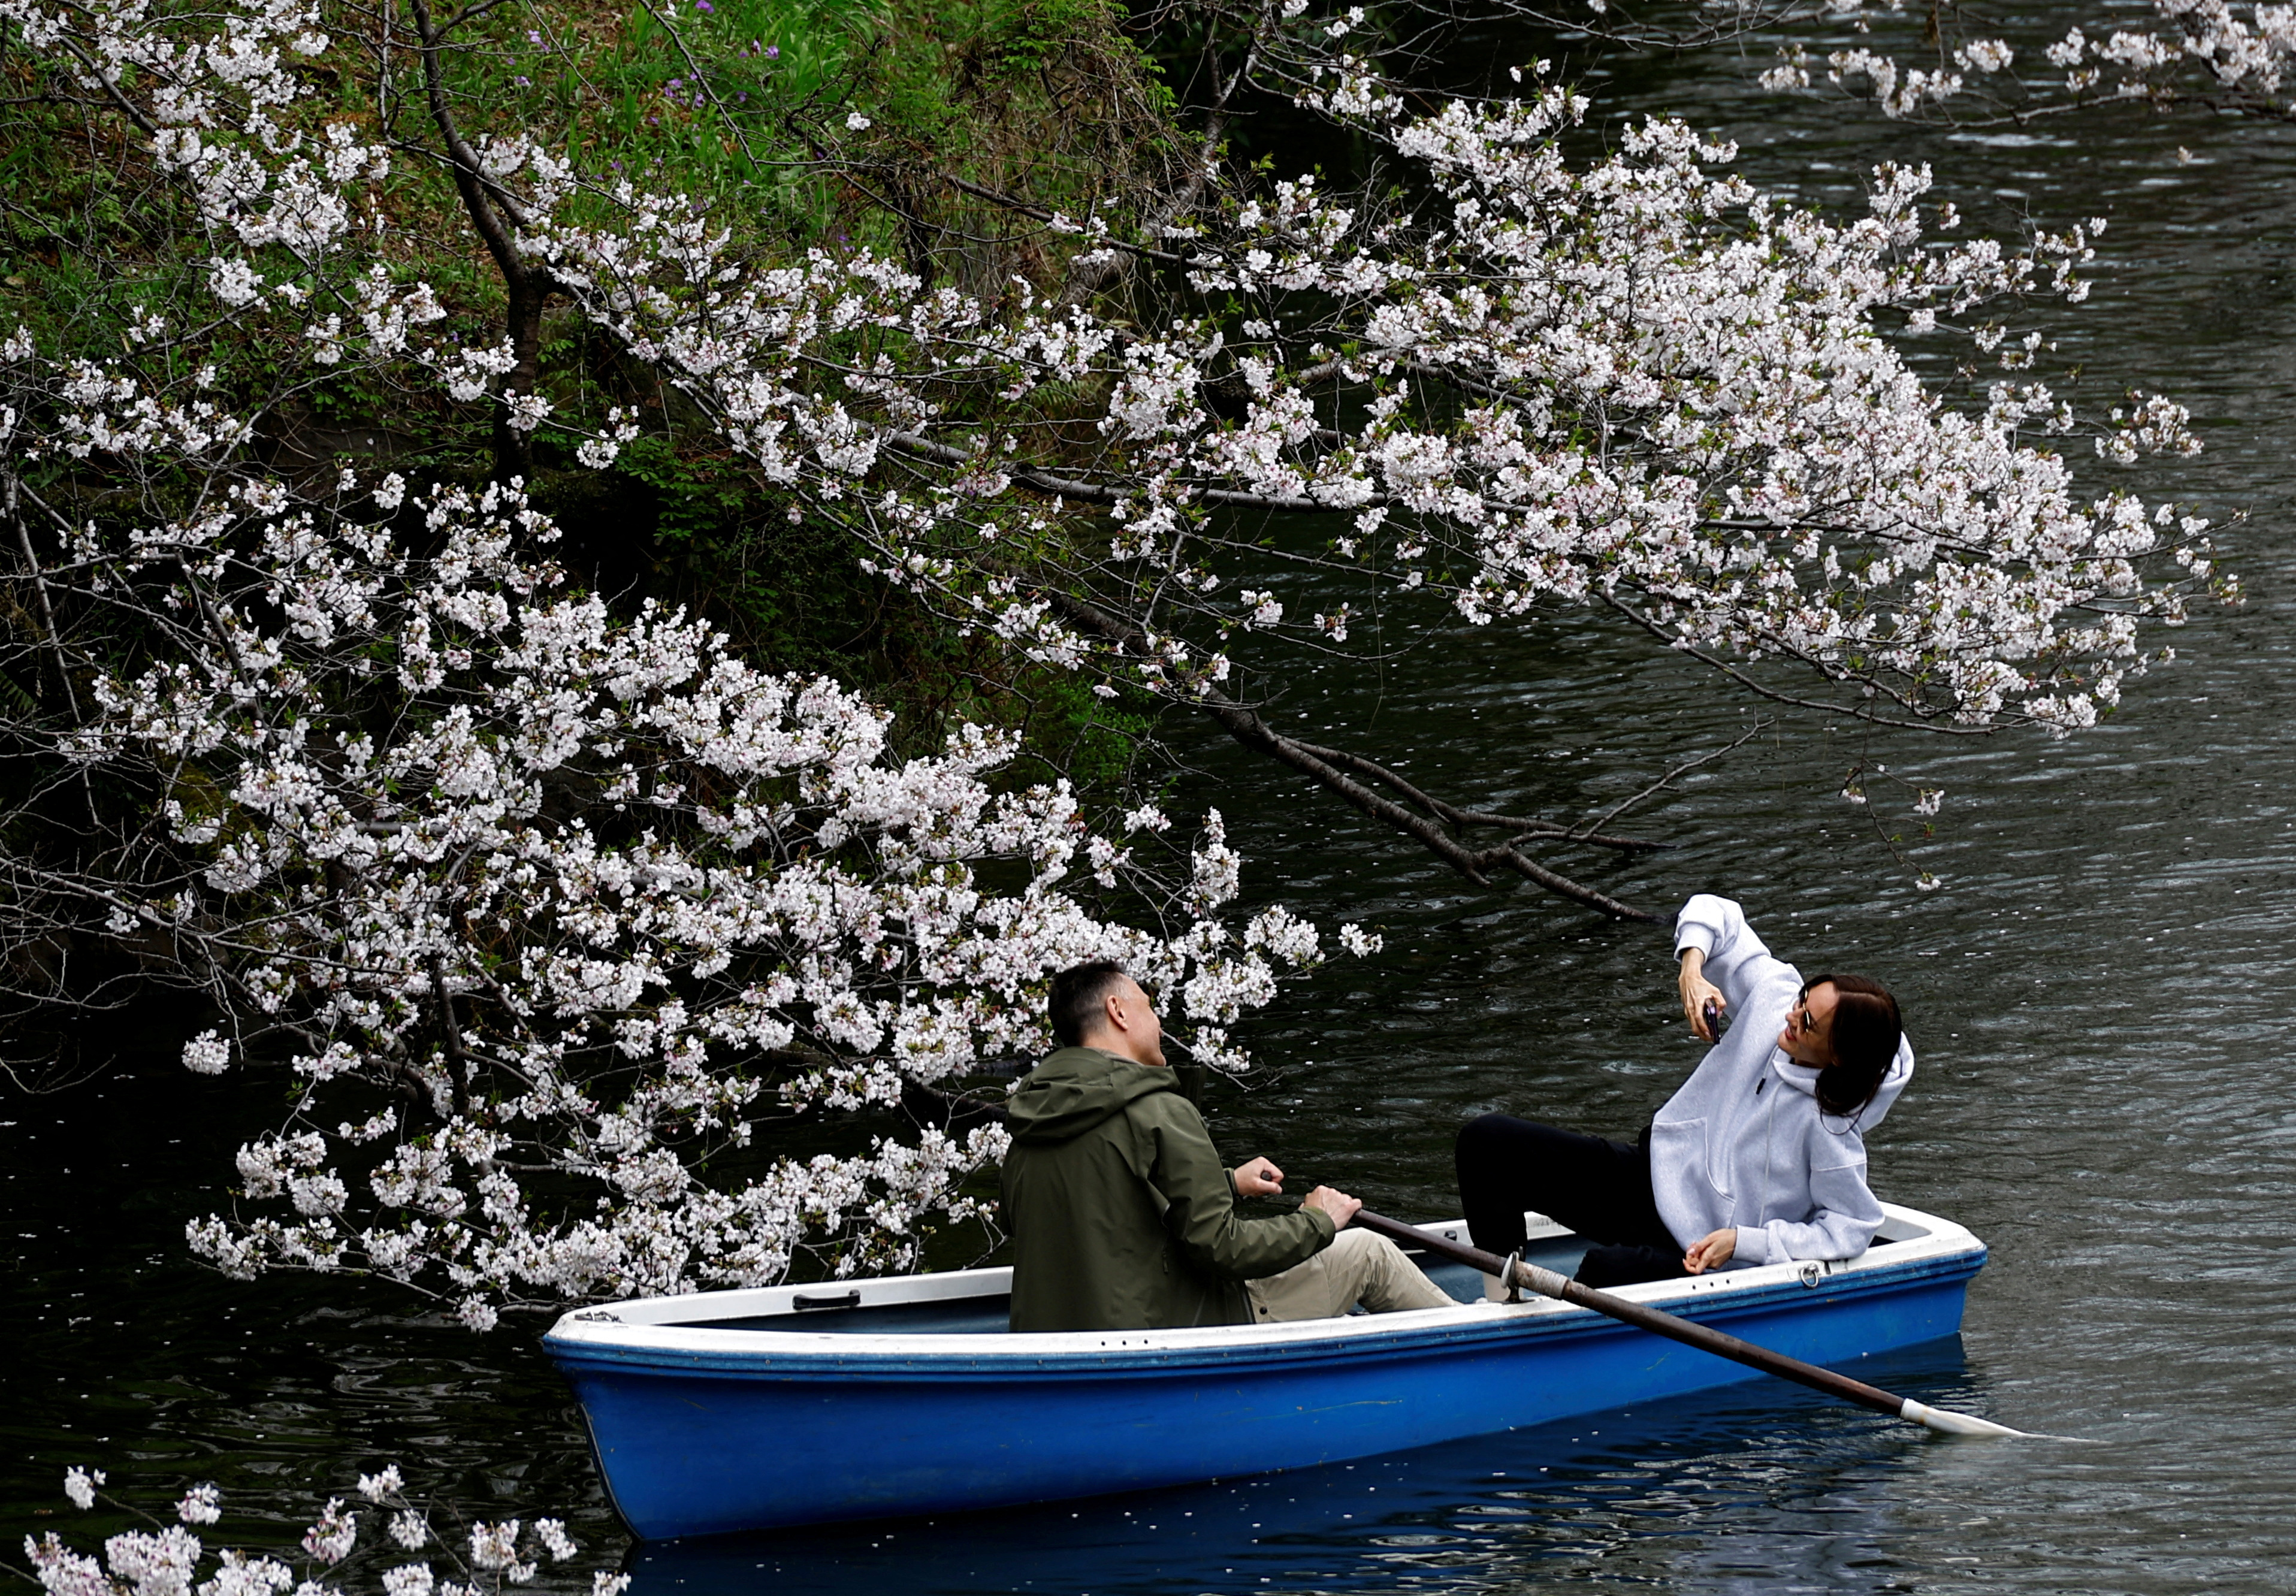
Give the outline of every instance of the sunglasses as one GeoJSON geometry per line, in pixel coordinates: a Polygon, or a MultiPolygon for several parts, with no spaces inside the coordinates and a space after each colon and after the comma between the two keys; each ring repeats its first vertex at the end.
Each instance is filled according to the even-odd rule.
{"type": "Polygon", "coordinates": [[[1799,1035],[1806,1039],[1814,1039],[1817,1030],[1817,1023],[1807,1004],[1808,987],[1798,994],[1797,1002],[1800,1006],[1790,1014],[1790,1023],[1799,1035]]]}

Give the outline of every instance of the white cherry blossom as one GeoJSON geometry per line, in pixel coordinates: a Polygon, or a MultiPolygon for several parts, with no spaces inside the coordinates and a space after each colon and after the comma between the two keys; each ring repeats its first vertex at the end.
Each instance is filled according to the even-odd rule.
{"type": "MultiPolygon", "coordinates": [[[[155,1527],[109,1536],[101,1559],[75,1551],[54,1532],[23,1541],[31,1575],[49,1596],[340,1596],[342,1567],[358,1548],[357,1517],[332,1500],[303,1539],[299,1570],[296,1552],[262,1553],[231,1548],[210,1548],[180,1524],[167,1524],[129,1503],[106,1498],[108,1505],[138,1514],[155,1527]]],[[[448,1564],[444,1580],[430,1562],[406,1563],[382,1571],[380,1583],[390,1596],[434,1596],[434,1592],[460,1592],[464,1596],[501,1596],[505,1585],[531,1581],[543,1558],[562,1562],[580,1553],[561,1521],[545,1518],[522,1535],[519,1520],[473,1526],[466,1558],[443,1544],[436,1554],[448,1564]]],[[[370,1501],[419,1522],[428,1510],[407,1497],[398,1469],[394,1466],[360,1481],[361,1493],[370,1501]]],[[[221,1520],[219,1492],[212,1485],[195,1486],[176,1508],[184,1523],[213,1524],[221,1520]]],[[[104,1471],[74,1469],[67,1475],[67,1495],[83,1510],[94,1504],[94,1486],[104,1483],[104,1471]]],[[[600,1570],[593,1577],[594,1596],[617,1596],[629,1584],[627,1576],[600,1570]]]]}

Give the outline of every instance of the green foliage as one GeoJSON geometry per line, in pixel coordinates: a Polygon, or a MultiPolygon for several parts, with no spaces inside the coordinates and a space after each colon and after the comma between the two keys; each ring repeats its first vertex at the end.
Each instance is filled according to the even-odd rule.
{"type": "Polygon", "coordinates": [[[1110,702],[1095,696],[1087,683],[1065,674],[1046,672],[1027,683],[1030,701],[1023,729],[1028,751],[1086,790],[1111,790],[1125,786],[1135,773],[1144,745],[1152,734],[1159,706],[1140,692],[1110,702]]]}
{"type": "Polygon", "coordinates": [[[996,70],[1007,74],[1039,72],[1058,59],[1078,37],[1106,25],[1110,9],[1100,0],[1027,0],[1011,9],[992,30],[996,46],[996,70]]]}

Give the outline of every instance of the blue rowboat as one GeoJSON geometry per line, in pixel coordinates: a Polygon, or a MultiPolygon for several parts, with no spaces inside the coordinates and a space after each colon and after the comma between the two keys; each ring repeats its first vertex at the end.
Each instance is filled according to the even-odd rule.
{"type": "MultiPolygon", "coordinates": [[[[578,1395],[612,1502],[636,1535],[652,1539],[988,1508],[1123,1492],[1341,1461],[1578,1416],[1758,1378],[1742,1367],[1561,1302],[1482,1303],[1480,1276],[1436,1262],[1427,1273],[1469,1307],[1297,1322],[1181,1330],[1013,1335],[1004,1330],[1010,1270],[999,1268],[636,1300],[564,1314],[544,1342],[578,1395]]],[[[1964,1226],[1887,1204],[1876,1245],[1849,1264],[1784,1264],[1623,1289],[1618,1293],[1829,1367],[1955,1335],[1985,1246],[1964,1226]]],[[[1586,1243],[1543,1223],[1525,1256],[1553,1269],[1574,1269],[1586,1243]]],[[[1464,1222],[1422,1224],[1429,1234],[1465,1240],[1464,1222]]]]}

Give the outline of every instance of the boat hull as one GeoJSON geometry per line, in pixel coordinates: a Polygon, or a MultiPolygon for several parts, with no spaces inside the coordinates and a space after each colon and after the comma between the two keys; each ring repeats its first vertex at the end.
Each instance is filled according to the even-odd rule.
{"type": "MultiPolygon", "coordinates": [[[[809,1334],[562,1320],[545,1344],[578,1392],[615,1506],[640,1537],[659,1538],[1013,1505],[1316,1466],[1546,1422],[1759,1378],[1742,1367],[1565,1305],[1541,1302],[1267,1327],[1053,1336],[809,1334]]],[[[1958,1332],[1967,1284],[1984,1261],[1981,1243],[1911,1248],[1894,1260],[1836,1271],[1768,1269],[1769,1281],[1718,1276],[1703,1297],[1645,1286],[1627,1293],[1807,1361],[1836,1367],[1958,1332]]]]}

